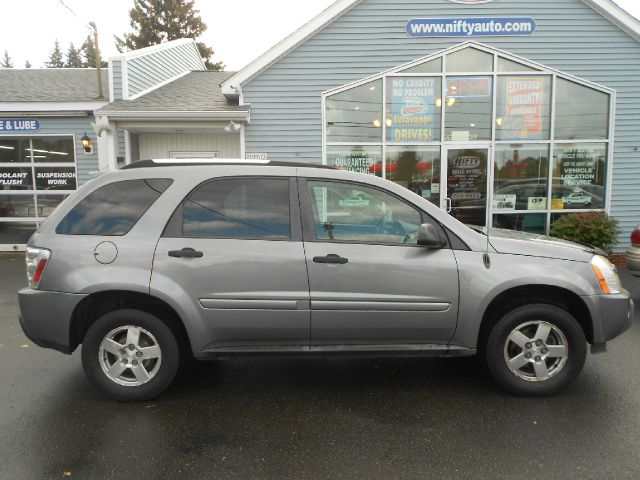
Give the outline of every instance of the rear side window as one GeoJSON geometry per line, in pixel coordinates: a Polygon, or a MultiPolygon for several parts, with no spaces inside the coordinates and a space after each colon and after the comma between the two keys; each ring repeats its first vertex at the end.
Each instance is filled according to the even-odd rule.
{"type": "Polygon", "coordinates": [[[270,178],[231,178],[206,182],[195,189],[175,212],[165,231],[165,236],[209,238],[267,239],[291,239],[290,208],[290,179],[270,178]]]}
{"type": "Polygon", "coordinates": [[[102,186],[87,196],[68,213],[56,228],[56,233],[70,235],[121,236],[127,234],[150,207],[171,184],[172,179],[142,179],[121,181],[102,186]]]}

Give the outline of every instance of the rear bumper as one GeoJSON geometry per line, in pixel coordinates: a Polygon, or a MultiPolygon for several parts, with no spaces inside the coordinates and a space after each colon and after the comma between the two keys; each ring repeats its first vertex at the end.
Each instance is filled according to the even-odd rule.
{"type": "Polygon", "coordinates": [[[67,293],[35,290],[28,288],[18,291],[18,297],[20,312],[19,320],[25,335],[36,344],[45,348],[51,348],[67,354],[71,353],[70,336],[70,330],[72,315],[77,305],[86,295],[71,294],[67,293]]]}
{"type": "Polygon", "coordinates": [[[583,297],[589,305],[593,322],[593,344],[602,344],[620,335],[630,328],[633,322],[634,310],[634,303],[625,289],[620,294],[610,295],[600,295],[587,297],[583,297]]]}

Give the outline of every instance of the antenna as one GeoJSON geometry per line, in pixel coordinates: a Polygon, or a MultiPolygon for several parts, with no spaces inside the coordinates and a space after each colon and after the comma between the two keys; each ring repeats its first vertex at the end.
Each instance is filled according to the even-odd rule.
{"type": "Polygon", "coordinates": [[[493,152],[491,146],[487,150],[487,196],[486,235],[486,249],[483,255],[483,262],[485,267],[489,269],[491,265],[491,260],[489,255],[490,245],[490,230],[492,223],[493,192],[493,182],[491,181],[494,177],[494,169],[493,152]]]}

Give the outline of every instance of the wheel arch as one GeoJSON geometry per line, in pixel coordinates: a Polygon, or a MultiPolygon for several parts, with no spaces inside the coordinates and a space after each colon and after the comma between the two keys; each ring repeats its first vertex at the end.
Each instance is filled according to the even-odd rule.
{"type": "Polygon", "coordinates": [[[192,356],[191,346],[186,328],[183,321],[174,308],[166,302],[151,295],[133,291],[123,290],[109,290],[90,294],[77,305],[73,312],[69,329],[70,351],[72,352],[82,343],[88,329],[100,317],[105,314],[119,309],[130,308],[140,310],[156,316],[165,322],[175,334],[182,351],[192,356]]]}
{"type": "Polygon", "coordinates": [[[492,299],[485,310],[481,322],[478,339],[478,348],[482,348],[485,344],[491,328],[504,314],[513,309],[526,304],[539,303],[554,305],[570,313],[580,325],[588,342],[593,344],[594,334],[594,328],[592,315],[587,305],[579,295],[568,289],[561,287],[549,285],[532,284],[516,286],[501,292],[492,299]]]}

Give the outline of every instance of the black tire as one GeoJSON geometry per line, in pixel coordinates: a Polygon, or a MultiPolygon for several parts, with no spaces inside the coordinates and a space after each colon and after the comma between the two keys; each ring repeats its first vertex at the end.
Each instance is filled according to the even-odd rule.
{"type": "MultiPolygon", "coordinates": [[[[174,334],[167,324],[154,315],[143,311],[132,309],[122,309],[105,314],[93,323],[88,330],[85,336],[82,347],[82,364],[87,377],[109,397],[114,400],[127,402],[146,401],[158,396],[168,388],[176,376],[180,363],[180,349],[174,334]],[[104,361],[100,359],[100,347],[103,340],[112,331],[124,326],[131,326],[141,328],[147,331],[157,343],[161,353],[158,369],[153,368],[151,378],[145,383],[138,385],[121,384],[111,379],[103,369],[104,361]]],[[[129,369],[122,374],[134,377],[133,370],[129,369]]],[[[107,362],[118,357],[107,355],[107,362]]],[[[131,362],[138,362],[133,352],[131,362]]],[[[125,340],[123,351],[128,351],[125,340]]],[[[151,339],[143,333],[142,337],[151,339]]],[[[132,382],[136,382],[136,378],[131,378],[132,382]]]]}
{"type": "MultiPolygon", "coordinates": [[[[504,315],[494,325],[489,333],[485,346],[485,359],[489,371],[498,384],[513,394],[524,396],[545,396],[555,394],[578,376],[584,365],[587,351],[585,335],[580,325],[570,313],[554,305],[539,303],[534,303],[515,308],[504,315]],[[561,332],[567,345],[566,358],[559,369],[553,365],[561,359],[551,358],[542,360],[545,364],[545,368],[550,364],[549,372],[554,372],[552,377],[541,380],[535,380],[528,375],[535,376],[534,363],[525,364],[518,372],[530,380],[520,377],[508,367],[506,355],[510,358],[521,353],[523,356],[527,354],[540,357],[536,352],[516,346],[514,342],[507,344],[507,340],[515,329],[529,322],[543,322],[550,324],[561,332]]],[[[549,344],[556,338],[561,338],[554,329],[549,344]]],[[[535,342],[528,342],[534,348],[545,348],[546,344],[541,347],[535,346],[535,342]]],[[[523,330],[536,328],[538,324],[533,324],[523,330]]]]}

